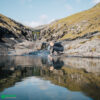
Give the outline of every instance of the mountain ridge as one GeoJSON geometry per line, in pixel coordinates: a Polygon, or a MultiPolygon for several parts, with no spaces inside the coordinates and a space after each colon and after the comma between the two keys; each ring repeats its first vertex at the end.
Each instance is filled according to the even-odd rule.
{"type": "Polygon", "coordinates": [[[85,36],[86,34],[90,34],[91,36],[91,32],[93,32],[100,31],[100,12],[99,14],[100,8],[100,3],[97,4],[97,5],[92,8],[88,10],[86,10],[82,12],[77,13],[73,15],[67,17],[59,20],[56,22],[52,24],[50,24],[45,28],[42,30],[40,34],[41,34],[42,37],[42,33],[44,37],[43,38],[45,37],[46,40],[50,40],[54,39],[56,40],[60,39],[58,40],[63,40],[67,39],[72,40],[76,38],[85,36]]]}

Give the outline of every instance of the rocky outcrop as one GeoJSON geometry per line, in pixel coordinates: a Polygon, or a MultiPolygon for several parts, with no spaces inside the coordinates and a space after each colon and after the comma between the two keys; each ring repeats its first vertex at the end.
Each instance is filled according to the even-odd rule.
{"type": "Polygon", "coordinates": [[[10,42],[5,40],[8,39],[15,40],[19,41],[18,42],[22,40],[32,40],[32,33],[31,29],[30,29],[27,27],[15,21],[0,14],[0,42],[10,42]]]}
{"type": "Polygon", "coordinates": [[[65,48],[65,52],[64,52],[67,56],[71,56],[84,57],[93,57],[97,58],[95,57],[100,58],[100,48],[99,50],[100,46],[100,39],[98,38],[94,39],[82,39],[71,41],[69,42],[71,43],[65,42],[63,42],[64,48],[65,48]]]}
{"type": "Polygon", "coordinates": [[[0,53],[1,55],[3,51],[5,55],[7,50],[8,52],[8,49],[15,49],[15,45],[23,42],[26,41],[28,42],[33,40],[33,36],[32,31],[31,29],[13,20],[5,16],[0,14],[0,53]]]}

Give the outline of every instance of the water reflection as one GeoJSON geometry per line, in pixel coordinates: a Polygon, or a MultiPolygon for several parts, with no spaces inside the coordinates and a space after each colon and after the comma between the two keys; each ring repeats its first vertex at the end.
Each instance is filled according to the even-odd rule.
{"type": "MultiPolygon", "coordinates": [[[[34,95],[34,98],[32,97],[33,95],[31,92],[32,92],[36,92],[37,90],[39,96],[41,93],[41,97],[44,95],[43,100],[49,98],[47,99],[53,100],[57,99],[58,100],[76,100],[76,95],[78,100],[100,100],[100,61],[99,59],[71,58],[61,58],[56,57],[54,58],[50,57],[46,58],[47,57],[31,56],[4,56],[0,57],[0,94],[4,93],[8,92],[6,93],[11,93],[11,90],[8,89],[11,87],[13,87],[14,91],[17,91],[16,93],[17,94],[18,90],[17,90],[18,86],[24,91],[24,88],[27,89],[27,93],[29,94],[31,99],[26,98],[28,99],[27,100],[40,99],[34,95]],[[40,89],[46,90],[46,95],[42,94],[42,93],[40,89]],[[68,99],[69,96],[67,95],[69,92],[70,94],[73,98],[68,99]],[[64,97],[60,98],[59,96],[59,92],[64,94],[60,95],[64,97]],[[28,87],[32,88],[32,91],[28,90],[28,87]],[[51,98],[45,97],[49,94],[51,98]],[[65,88],[57,87],[60,86],[65,87],[65,88]],[[40,87],[39,90],[38,91],[38,86],[40,87]],[[7,91],[5,92],[5,88],[7,91]],[[24,84],[28,83],[27,84],[27,85],[24,84]],[[53,93],[52,95],[50,94],[53,93]],[[52,86],[53,84],[53,88],[52,86]]],[[[21,91],[20,94],[26,97],[21,91]]],[[[16,100],[19,100],[23,98],[20,98],[16,100]]],[[[23,99],[26,100],[25,98],[23,99]]]]}

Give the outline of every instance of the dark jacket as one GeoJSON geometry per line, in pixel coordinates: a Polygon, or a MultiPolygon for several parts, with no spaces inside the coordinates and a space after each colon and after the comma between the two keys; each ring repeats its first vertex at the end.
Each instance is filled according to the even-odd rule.
{"type": "Polygon", "coordinates": [[[50,49],[50,53],[54,53],[56,51],[58,53],[59,53],[64,51],[64,47],[60,44],[62,43],[54,43],[54,46],[51,46],[50,49]]]}

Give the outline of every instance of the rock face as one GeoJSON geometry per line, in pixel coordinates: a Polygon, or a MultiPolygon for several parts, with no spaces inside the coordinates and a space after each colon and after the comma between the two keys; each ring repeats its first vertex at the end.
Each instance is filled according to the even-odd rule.
{"type": "MultiPolygon", "coordinates": [[[[12,40],[13,40],[13,39],[18,41],[25,40],[32,40],[32,36],[31,29],[30,29],[27,27],[17,22],[15,22],[15,21],[0,14],[0,42],[6,42],[6,38],[7,40],[8,38],[12,40]]],[[[9,42],[8,40],[7,42],[9,42]]]]}
{"type": "Polygon", "coordinates": [[[10,48],[10,49],[14,49],[16,44],[26,41],[32,41],[33,39],[32,30],[29,28],[11,19],[6,17],[6,16],[0,14],[0,51],[5,51],[10,48]]]}
{"type": "Polygon", "coordinates": [[[97,5],[90,9],[76,14],[68,17],[66,18],[61,19],[51,23],[45,28],[41,30],[40,35],[42,41],[50,41],[54,40],[57,41],[61,41],[63,44],[65,48],[65,53],[67,53],[67,55],[76,56],[82,56],[97,57],[99,56],[100,58],[100,3],[97,4],[97,5]]]}

